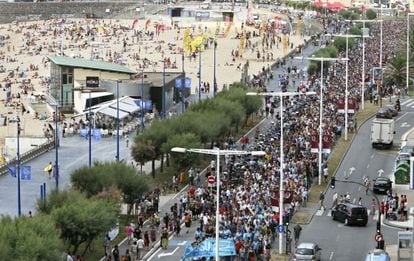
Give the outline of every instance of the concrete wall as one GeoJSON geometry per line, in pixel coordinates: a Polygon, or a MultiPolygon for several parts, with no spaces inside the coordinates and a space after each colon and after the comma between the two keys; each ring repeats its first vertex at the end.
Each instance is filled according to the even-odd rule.
{"type": "Polygon", "coordinates": [[[74,71],[74,80],[79,82],[83,82],[83,84],[86,80],[86,77],[99,77],[99,80],[117,80],[130,79],[130,74],[112,72],[96,70],[79,68],[75,68],[74,71]]]}
{"type": "Polygon", "coordinates": [[[119,13],[128,13],[136,7],[140,7],[140,3],[136,2],[56,2],[20,3],[12,3],[0,2],[0,23],[9,23],[13,21],[23,21],[44,20],[56,18],[85,18],[87,13],[91,13],[100,18],[106,18],[119,17],[119,13]],[[111,12],[105,12],[108,8],[111,12]]]}
{"type": "MultiPolygon", "coordinates": [[[[22,154],[38,146],[47,142],[47,138],[41,137],[35,138],[37,137],[20,137],[19,141],[20,145],[20,153],[22,154]]],[[[17,137],[6,137],[5,140],[5,149],[6,155],[10,158],[15,157],[17,153],[17,137]]]]}

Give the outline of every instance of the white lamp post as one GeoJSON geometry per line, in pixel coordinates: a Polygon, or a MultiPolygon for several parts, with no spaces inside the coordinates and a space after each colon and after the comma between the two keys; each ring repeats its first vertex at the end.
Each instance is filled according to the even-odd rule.
{"type": "Polygon", "coordinates": [[[361,35],[341,34],[332,34],[331,36],[341,37],[345,37],[346,39],[346,81],[345,88],[346,86],[345,95],[345,140],[349,139],[348,138],[348,64],[349,58],[348,56],[349,50],[348,46],[349,38],[357,38],[361,37],[361,35]]]}
{"type": "Polygon", "coordinates": [[[235,151],[231,150],[209,149],[188,149],[179,147],[175,147],[171,149],[172,152],[185,153],[187,152],[194,153],[211,155],[215,155],[217,157],[216,168],[216,176],[217,174],[216,181],[217,186],[216,193],[216,211],[215,232],[216,236],[215,241],[216,241],[215,250],[215,261],[219,261],[219,208],[220,186],[220,156],[225,155],[247,155],[260,156],[264,156],[266,153],[262,151],[235,151]]]}
{"type": "Polygon", "coordinates": [[[295,57],[295,59],[304,59],[314,61],[319,61],[321,64],[321,68],[320,89],[320,98],[319,119],[319,138],[318,159],[318,184],[321,185],[322,177],[322,147],[323,125],[323,63],[327,61],[343,61],[348,59],[341,58],[337,58],[315,57],[295,57]]]}
{"type": "Polygon", "coordinates": [[[409,21],[410,23],[409,17],[412,15],[414,15],[414,13],[407,13],[407,34],[406,49],[407,47],[406,54],[406,89],[408,92],[409,84],[409,42],[410,26],[409,21]]]}
{"type": "MultiPolygon", "coordinates": [[[[283,226],[283,200],[284,196],[283,185],[283,163],[284,159],[283,146],[283,97],[293,96],[300,95],[313,95],[317,92],[309,92],[305,93],[299,92],[280,92],[258,93],[250,92],[246,95],[253,96],[275,96],[280,97],[280,154],[280,171],[279,194],[279,224],[283,226]]],[[[279,254],[282,254],[283,242],[283,237],[281,232],[279,238],[279,254]]]]}
{"type": "MultiPolygon", "coordinates": [[[[362,39],[363,41],[362,49],[363,47],[363,51],[362,55],[363,57],[362,70],[362,78],[361,97],[361,103],[362,109],[364,109],[365,91],[365,38],[369,38],[369,36],[365,36],[363,31],[362,39]]],[[[382,23],[382,20],[348,20],[346,21],[353,22],[362,22],[363,24],[363,28],[365,28],[365,23],[380,22],[382,23]]],[[[381,37],[382,39],[382,35],[381,33],[381,37]]]]}

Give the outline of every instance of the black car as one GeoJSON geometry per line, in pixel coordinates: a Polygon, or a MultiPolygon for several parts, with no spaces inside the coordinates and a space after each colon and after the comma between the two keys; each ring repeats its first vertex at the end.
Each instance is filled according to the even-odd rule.
{"type": "Polygon", "coordinates": [[[349,203],[340,203],[332,209],[332,219],[335,220],[339,221],[344,222],[345,225],[359,225],[366,226],[366,225],[368,221],[368,217],[367,208],[365,207],[349,203]]]}
{"type": "Polygon", "coordinates": [[[379,177],[373,180],[373,192],[376,193],[386,193],[389,191],[391,194],[392,192],[392,182],[389,178],[383,177],[379,177]]]}
{"type": "Polygon", "coordinates": [[[393,117],[393,113],[390,108],[386,107],[383,107],[379,109],[376,115],[376,119],[377,118],[392,119],[393,117]]]}

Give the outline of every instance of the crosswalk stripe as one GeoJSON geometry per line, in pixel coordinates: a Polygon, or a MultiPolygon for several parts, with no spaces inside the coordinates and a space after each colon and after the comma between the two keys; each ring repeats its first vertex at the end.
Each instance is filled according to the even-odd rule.
{"type": "Polygon", "coordinates": [[[315,215],[318,216],[322,216],[324,212],[325,211],[320,209],[316,211],[315,215]]]}
{"type": "Polygon", "coordinates": [[[330,209],[327,214],[328,218],[330,216],[332,216],[332,211],[330,209]]]}
{"type": "Polygon", "coordinates": [[[409,103],[413,101],[412,99],[409,99],[401,103],[401,105],[404,105],[409,103]]]}
{"type": "Polygon", "coordinates": [[[414,101],[412,102],[411,102],[405,105],[405,106],[409,107],[413,105],[414,105],[414,101]]]}

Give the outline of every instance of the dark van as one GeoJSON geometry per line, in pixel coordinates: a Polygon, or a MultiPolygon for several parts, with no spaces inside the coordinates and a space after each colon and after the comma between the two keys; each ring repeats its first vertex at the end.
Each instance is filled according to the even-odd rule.
{"type": "Polygon", "coordinates": [[[341,203],[332,209],[332,219],[335,220],[339,221],[344,222],[345,225],[357,225],[366,226],[366,225],[368,221],[368,217],[367,208],[365,207],[349,203],[341,203]]]}

